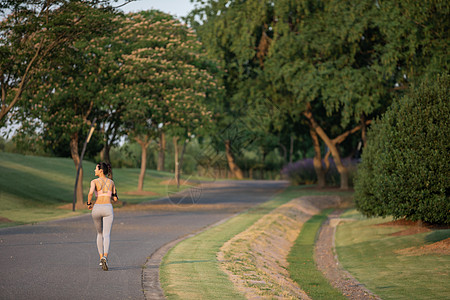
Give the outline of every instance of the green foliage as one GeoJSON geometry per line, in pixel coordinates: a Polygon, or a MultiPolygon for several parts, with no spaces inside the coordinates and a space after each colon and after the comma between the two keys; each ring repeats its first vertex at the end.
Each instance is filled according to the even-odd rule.
{"type": "MultiPolygon", "coordinates": [[[[98,78],[100,67],[99,56],[90,49],[90,45],[87,41],[104,34],[111,29],[112,15],[104,10],[94,8],[79,2],[77,6],[67,8],[65,18],[69,18],[79,10],[83,20],[87,17],[90,26],[96,25],[101,28],[92,31],[83,27],[80,32],[76,33],[76,38],[64,43],[61,47],[61,53],[53,53],[35,69],[26,90],[22,94],[28,100],[22,103],[20,113],[15,116],[22,121],[21,134],[34,136],[38,130],[41,136],[36,138],[34,142],[43,144],[46,149],[50,149],[57,156],[71,156],[75,159],[74,154],[79,155],[78,150],[83,143],[89,129],[90,121],[99,113],[100,101],[98,95],[102,85],[98,78]]],[[[92,137],[93,143],[89,144],[87,151],[88,156],[94,156],[101,148],[98,131],[92,137]]],[[[62,30],[55,26],[54,31],[62,30]]]]}
{"type": "Polygon", "coordinates": [[[383,116],[381,120],[377,121],[370,130],[368,144],[362,156],[362,162],[358,171],[355,187],[355,199],[358,210],[367,216],[386,216],[391,215],[395,218],[404,218],[434,223],[450,223],[450,163],[448,156],[450,149],[450,103],[449,99],[450,91],[450,75],[440,75],[433,81],[429,80],[424,82],[407,96],[395,102],[383,116]]]}
{"type": "Polygon", "coordinates": [[[92,36],[101,32],[106,29],[104,16],[113,10],[108,0],[79,0],[75,1],[57,0],[48,1],[44,0],[28,1],[4,0],[0,7],[0,82],[2,89],[0,108],[0,120],[4,119],[7,113],[23,98],[23,94],[29,83],[34,81],[33,77],[46,63],[71,57],[71,53],[74,49],[73,43],[82,40],[88,36],[92,36]]]}

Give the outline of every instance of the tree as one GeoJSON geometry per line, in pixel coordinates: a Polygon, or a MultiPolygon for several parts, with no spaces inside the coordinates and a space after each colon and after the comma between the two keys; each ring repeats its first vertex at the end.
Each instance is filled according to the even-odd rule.
{"type": "Polygon", "coordinates": [[[397,100],[371,129],[368,135],[369,141],[367,147],[362,156],[362,161],[356,178],[355,193],[356,207],[365,215],[370,217],[379,216],[385,217],[390,215],[397,219],[404,218],[414,221],[418,220],[433,223],[443,223],[450,224],[450,205],[448,189],[450,185],[450,163],[447,155],[450,144],[450,132],[449,127],[450,104],[449,100],[450,86],[450,76],[446,74],[431,80],[427,80],[419,87],[410,91],[407,96],[397,100]]]}
{"type": "Polygon", "coordinates": [[[341,177],[341,188],[348,188],[347,170],[341,161],[341,154],[337,145],[343,142],[348,135],[368,126],[367,117],[377,113],[389,97],[388,92],[393,83],[391,78],[385,78],[378,73],[380,61],[376,50],[383,42],[378,29],[373,24],[373,16],[374,4],[369,1],[355,4],[343,1],[326,2],[302,1],[279,1],[275,7],[276,22],[273,38],[266,63],[267,74],[275,89],[282,91],[284,97],[276,97],[281,107],[288,107],[295,114],[303,115],[309,122],[316,151],[314,162],[317,173],[322,174],[320,148],[316,135],[325,143],[333,157],[341,177]],[[342,128],[334,139],[324,130],[331,125],[331,115],[337,112],[341,114],[338,123],[342,128]],[[324,110],[324,114],[317,114],[324,110]]]}
{"type": "Polygon", "coordinates": [[[216,149],[224,148],[229,168],[234,177],[242,179],[244,174],[235,159],[245,147],[250,144],[262,142],[261,135],[268,135],[267,129],[271,126],[266,122],[258,122],[261,117],[273,114],[274,107],[266,96],[258,91],[262,83],[258,72],[264,67],[264,60],[271,36],[269,27],[273,16],[272,5],[267,1],[229,1],[223,0],[211,1],[195,1],[202,6],[193,10],[188,17],[189,23],[196,31],[211,57],[219,61],[222,72],[221,81],[225,88],[223,95],[217,98],[215,113],[215,135],[218,139],[215,145],[216,149]]]}
{"type": "MultiPolygon", "coordinates": [[[[39,119],[38,123],[42,128],[44,140],[51,148],[62,147],[70,148],[70,154],[77,170],[81,162],[79,148],[88,132],[91,122],[99,113],[99,101],[97,96],[102,87],[98,79],[101,69],[99,63],[99,56],[92,52],[88,42],[101,32],[94,31],[78,37],[79,41],[75,41],[60,50],[67,56],[62,57],[55,55],[52,59],[41,64],[39,70],[35,70],[27,90],[22,93],[28,101],[22,104],[22,125],[24,131],[30,130],[35,131],[35,121],[39,119]]],[[[109,30],[111,15],[102,10],[85,6],[93,22],[101,23],[104,31],[109,30]]],[[[77,189],[76,208],[83,208],[83,188],[82,183],[83,171],[81,168],[77,189]]]]}
{"type": "Polygon", "coordinates": [[[23,97],[22,96],[34,74],[47,62],[59,57],[66,57],[71,45],[76,41],[83,38],[87,35],[101,33],[103,22],[97,13],[112,10],[108,0],[81,0],[75,1],[55,0],[49,1],[45,0],[29,1],[4,0],[0,8],[0,12],[3,18],[0,23],[0,75],[1,93],[0,122],[4,122],[4,118],[23,97]]]}
{"type": "MultiPolygon", "coordinates": [[[[126,16],[125,24],[119,32],[121,39],[130,45],[130,53],[122,55],[123,65],[120,71],[125,81],[122,97],[127,100],[127,107],[124,117],[132,127],[128,135],[141,145],[142,153],[141,172],[137,189],[142,191],[146,165],[145,163],[146,149],[150,142],[164,133],[170,132],[174,137],[175,146],[178,151],[178,140],[182,139],[186,143],[192,135],[197,133],[211,117],[211,113],[207,110],[205,101],[211,97],[219,87],[210,73],[214,68],[214,64],[206,58],[201,46],[192,30],[183,25],[171,16],[157,11],[150,11],[137,14],[130,14],[126,16]]],[[[181,166],[177,162],[175,171],[177,180],[181,166]]],[[[184,151],[180,152],[180,164],[182,161],[184,151]]]]}

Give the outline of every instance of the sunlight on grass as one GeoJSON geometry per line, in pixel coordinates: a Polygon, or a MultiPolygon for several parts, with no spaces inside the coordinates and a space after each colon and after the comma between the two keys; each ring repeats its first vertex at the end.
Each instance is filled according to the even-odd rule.
{"type": "MultiPolygon", "coordinates": [[[[307,195],[334,195],[337,193],[325,192],[317,192],[313,190],[308,190],[306,186],[288,187],[283,193],[277,195],[271,200],[233,218],[222,224],[208,230],[198,235],[183,241],[178,244],[167,253],[162,262],[160,268],[160,276],[161,284],[168,299],[240,299],[243,297],[237,292],[225,273],[221,269],[216,256],[223,244],[235,236],[248,228],[263,216],[279,206],[295,198],[307,195]]],[[[350,196],[352,192],[341,192],[341,196],[350,196]]],[[[258,288],[264,289],[264,286],[258,286],[258,288]]],[[[269,290],[267,294],[271,294],[269,290]]]]}
{"type": "Polygon", "coordinates": [[[161,284],[168,299],[245,299],[235,288],[225,273],[221,270],[216,256],[221,246],[227,241],[237,234],[245,230],[265,214],[269,212],[276,207],[287,201],[287,199],[278,197],[276,199],[265,203],[233,218],[222,224],[181,242],[169,251],[163,259],[160,268],[160,276],[161,284]]]}
{"type": "MultiPolygon", "coordinates": [[[[18,154],[0,152],[0,217],[6,218],[14,222],[0,223],[2,227],[26,223],[33,223],[68,217],[88,211],[71,212],[76,173],[73,161],[69,158],[26,156],[18,154]],[[59,209],[62,205],[66,209],[59,209]]],[[[143,190],[149,193],[142,195],[133,195],[128,193],[137,189],[139,169],[113,169],[114,180],[119,193],[120,201],[135,204],[165,197],[168,192],[175,192],[188,188],[182,185],[179,189],[175,186],[168,186],[163,182],[173,178],[173,174],[169,172],[160,172],[153,170],[147,170],[143,190]]],[[[95,164],[84,160],[83,165],[84,177],[83,175],[84,199],[86,199],[91,180],[95,178],[94,174],[95,164]]]]}
{"type": "Polygon", "coordinates": [[[353,210],[342,216],[347,218],[358,219],[358,221],[346,222],[338,226],[336,237],[336,249],[343,267],[368,287],[372,291],[384,299],[447,299],[450,294],[449,278],[450,268],[450,256],[433,254],[413,256],[407,256],[396,253],[396,251],[411,247],[418,247],[445,239],[450,237],[450,229],[440,230],[404,236],[392,236],[391,234],[405,229],[405,226],[375,226],[391,220],[382,218],[366,219],[353,210]]]}

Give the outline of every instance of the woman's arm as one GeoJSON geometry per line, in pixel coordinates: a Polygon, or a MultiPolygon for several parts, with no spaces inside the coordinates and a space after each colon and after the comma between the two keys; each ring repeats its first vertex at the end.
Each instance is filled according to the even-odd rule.
{"type": "Polygon", "coordinates": [[[112,193],[112,199],[114,202],[118,201],[118,197],[116,187],[115,189],[115,184],[113,184],[112,193]]]}
{"type": "Polygon", "coordinates": [[[87,200],[88,209],[92,209],[93,204],[92,201],[93,196],[95,189],[95,182],[93,181],[91,181],[90,192],[89,190],[88,197],[88,202],[87,200]]]}

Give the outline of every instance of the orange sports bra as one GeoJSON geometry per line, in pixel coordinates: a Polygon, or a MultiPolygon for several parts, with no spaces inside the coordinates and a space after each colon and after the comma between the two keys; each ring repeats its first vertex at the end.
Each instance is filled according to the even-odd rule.
{"type": "Polygon", "coordinates": [[[95,190],[96,198],[104,196],[111,197],[112,195],[112,191],[113,181],[109,179],[106,179],[106,182],[101,178],[98,179],[102,182],[102,184],[99,191],[95,190]]]}

